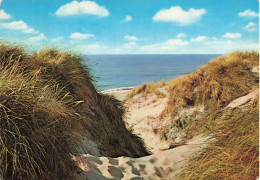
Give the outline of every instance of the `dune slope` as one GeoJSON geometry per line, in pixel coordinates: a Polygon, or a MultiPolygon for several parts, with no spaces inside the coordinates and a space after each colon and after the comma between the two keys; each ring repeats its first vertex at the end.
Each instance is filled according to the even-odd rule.
{"type": "Polygon", "coordinates": [[[29,53],[19,46],[13,46],[2,44],[0,46],[0,119],[1,125],[0,148],[0,166],[3,177],[7,179],[65,179],[71,177],[75,168],[75,164],[71,157],[72,154],[85,153],[115,157],[120,156],[141,157],[139,156],[149,155],[141,139],[126,129],[123,119],[124,109],[121,102],[108,95],[98,93],[93,83],[92,77],[89,73],[88,69],[82,62],[82,58],[70,52],[64,52],[53,49],[45,49],[38,52],[29,53]]]}

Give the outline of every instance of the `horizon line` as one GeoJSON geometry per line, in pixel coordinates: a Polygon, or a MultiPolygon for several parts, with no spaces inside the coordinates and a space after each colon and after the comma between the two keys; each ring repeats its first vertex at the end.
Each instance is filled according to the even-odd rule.
{"type": "Polygon", "coordinates": [[[223,55],[227,53],[216,53],[218,54],[213,53],[209,53],[201,54],[197,53],[185,54],[89,54],[81,53],[84,55],[223,55]]]}

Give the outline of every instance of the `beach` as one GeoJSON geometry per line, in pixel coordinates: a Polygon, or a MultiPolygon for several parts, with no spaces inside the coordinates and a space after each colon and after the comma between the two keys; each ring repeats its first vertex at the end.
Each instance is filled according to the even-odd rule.
{"type": "Polygon", "coordinates": [[[122,87],[120,88],[115,88],[101,91],[101,93],[112,95],[118,99],[118,100],[123,101],[125,100],[128,94],[131,90],[135,88],[136,87],[122,87]]]}

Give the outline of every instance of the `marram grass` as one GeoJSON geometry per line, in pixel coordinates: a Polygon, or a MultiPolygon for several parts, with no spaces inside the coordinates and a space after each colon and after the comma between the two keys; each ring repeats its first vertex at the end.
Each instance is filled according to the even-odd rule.
{"type": "Polygon", "coordinates": [[[183,171],[176,177],[184,180],[193,179],[224,179],[235,180],[239,179],[248,180],[255,180],[259,174],[259,103],[258,98],[255,101],[239,108],[226,110],[222,110],[216,113],[216,116],[209,118],[211,130],[214,134],[213,137],[215,140],[209,143],[209,145],[200,152],[192,157],[189,163],[185,166],[183,171]]]}
{"type": "Polygon", "coordinates": [[[143,83],[141,86],[137,87],[130,91],[128,95],[127,94],[127,99],[131,99],[133,97],[138,94],[143,94],[141,95],[145,96],[150,93],[154,93],[159,97],[165,97],[165,94],[162,93],[157,89],[160,88],[166,85],[166,82],[164,81],[160,81],[162,82],[147,83],[143,83]]]}
{"type": "Polygon", "coordinates": [[[64,52],[53,49],[45,49],[38,52],[28,53],[21,47],[2,44],[0,46],[0,122],[1,126],[0,135],[0,163],[1,173],[5,179],[71,179],[75,168],[75,164],[71,159],[71,155],[77,153],[77,140],[75,134],[83,129],[83,133],[96,142],[102,155],[115,157],[124,155],[125,156],[140,157],[148,154],[140,139],[127,130],[123,121],[124,108],[119,101],[109,96],[98,93],[96,89],[88,69],[83,63],[81,57],[71,52],[64,52]]]}
{"type": "Polygon", "coordinates": [[[169,89],[170,99],[167,108],[168,112],[173,112],[182,108],[193,106],[204,105],[206,109],[210,109],[214,112],[216,110],[225,106],[233,100],[250,92],[254,85],[257,85],[259,76],[258,74],[251,71],[252,67],[259,66],[259,54],[256,52],[244,52],[236,51],[224,56],[219,57],[210,62],[206,65],[200,68],[193,73],[183,77],[179,79],[173,80],[168,83],[169,89]]]}
{"type": "MultiPolygon", "coordinates": [[[[235,51],[227,55],[219,57],[213,60],[206,65],[201,67],[193,73],[180,78],[174,79],[164,85],[168,89],[169,97],[168,104],[161,116],[162,121],[169,120],[168,125],[158,131],[162,138],[171,141],[171,133],[172,128],[177,128],[181,131],[185,131],[188,139],[200,134],[209,135],[215,140],[209,143],[209,145],[193,157],[189,163],[184,167],[182,172],[175,179],[233,179],[254,180],[258,177],[259,171],[259,103],[258,96],[255,101],[234,109],[226,109],[225,107],[235,99],[245,95],[256,89],[259,85],[259,73],[253,72],[252,69],[259,66],[259,53],[254,51],[248,52],[235,51]],[[191,114],[187,117],[184,115],[179,117],[179,112],[186,109],[193,108],[200,108],[203,107],[204,111],[196,114],[191,114]],[[173,121],[174,117],[178,117],[177,121],[173,121]]],[[[160,83],[156,86],[152,83],[151,85],[145,84],[133,90],[130,94],[132,96],[139,94],[155,93],[160,83]]]]}

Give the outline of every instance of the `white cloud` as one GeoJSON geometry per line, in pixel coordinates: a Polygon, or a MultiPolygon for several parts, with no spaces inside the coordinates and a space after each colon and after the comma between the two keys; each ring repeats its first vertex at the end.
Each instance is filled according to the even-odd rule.
{"type": "Polygon", "coordinates": [[[3,29],[16,30],[20,30],[24,33],[28,33],[35,34],[39,33],[39,31],[37,31],[30,27],[23,21],[19,20],[21,21],[15,21],[7,23],[0,23],[0,28],[3,29]]]}
{"type": "Polygon", "coordinates": [[[222,36],[222,37],[227,38],[236,39],[241,37],[241,34],[239,33],[232,33],[228,32],[223,35],[222,36]]]}
{"type": "Polygon", "coordinates": [[[74,34],[73,32],[70,36],[71,39],[85,40],[86,39],[93,37],[94,39],[95,35],[91,34],[84,34],[76,32],[74,34]]]}
{"type": "Polygon", "coordinates": [[[238,16],[243,17],[258,17],[259,15],[259,13],[257,13],[249,9],[248,9],[244,11],[239,13],[238,16]]]}
{"type": "Polygon", "coordinates": [[[163,9],[156,13],[153,18],[154,21],[174,22],[178,23],[182,25],[186,25],[191,24],[199,20],[201,16],[201,15],[206,14],[206,10],[202,8],[203,9],[195,9],[191,8],[187,11],[181,10],[183,9],[179,6],[174,6],[169,9],[163,9]]]}
{"type": "Polygon", "coordinates": [[[213,40],[211,41],[205,42],[205,47],[202,47],[202,48],[204,52],[206,51],[210,53],[228,53],[235,50],[244,50],[248,51],[253,50],[258,51],[259,47],[259,46],[258,42],[253,42],[249,40],[213,40]]]}
{"type": "Polygon", "coordinates": [[[36,42],[44,40],[47,40],[46,36],[42,33],[36,36],[30,37],[28,40],[32,42],[36,42]]]}
{"type": "Polygon", "coordinates": [[[248,31],[255,31],[256,29],[256,24],[252,22],[250,22],[244,27],[242,28],[248,31]]]}
{"type": "Polygon", "coordinates": [[[91,44],[86,46],[87,48],[92,49],[101,49],[99,48],[103,49],[106,49],[107,47],[103,45],[97,44],[98,43],[94,44],[91,44]]]}
{"type": "Polygon", "coordinates": [[[207,36],[199,36],[195,38],[192,38],[191,41],[193,42],[201,42],[206,40],[207,38],[207,36]]]}
{"type": "Polygon", "coordinates": [[[124,20],[126,22],[132,21],[132,16],[127,15],[124,20]]]}
{"type": "Polygon", "coordinates": [[[6,23],[0,23],[0,28],[7,29],[20,30],[24,30],[28,29],[28,28],[27,24],[23,21],[12,21],[14,22],[6,23]]]}
{"type": "MultiPolygon", "coordinates": [[[[11,15],[6,13],[2,8],[0,11],[0,20],[6,20],[11,18],[11,15]]],[[[1,1],[0,3],[1,5],[1,1]]]]}
{"type": "Polygon", "coordinates": [[[186,37],[186,34],[184,33],[180,33],[175,37],[179,38],[183,38],[186,37]]]}
{"type": "Polygon", "coordinates": [[[132,48],[137,45],[136,42],[129,42],[123,45],[125,46],[123,47],[128,48],[132,48]]]}
{"type": "Polygon", "coordinates": [[[169,39],[165,44],[172,46],[184,46],[188,44],[188,42],[180,39],[169,39]]]}
{"type": "Polygon", "coordinates": [[[72,50],[75,50],[79,52],[79,53],[88,54],[100,54],[105,53],[110,54],[108,53],[112,50],[110,49],[106,46],[98,43],[94,43],[96,44],[81,45],[83,44],[76,45],[76,47],[72,50]]]}
{"type": "Polygon", "coordinates": [[[124,39],[128,41],[137,41],[139,39],[135,36],[131,36],[128,35],[124,36],[124,39]]]}
{"type": "Polygon", "coordinates": [[[38,31],[37,31],[33,28],[28,28],[22,31],[25,33],[30,34],[38,34],[40,32],[38,31]]]}
{"type": "Polygon", "coordinates": [[[167,41],[162,43],[158,43],[150,45],[145,45],[140,48],[143,53],[149,53],[153,54],[160,53],[172,53],[176,52],[177,49],[181,47],[185,46],[189,44],[188,42],[181,39],[170,39],[167,41]]]}
{"type": "Polygon", "coordinates": [[[109,16],[109,12],[106,8],[99,5],[93,1],[84,1],[84,0],[80,2],[76,1],[72,1],[71,3],[66,4],[62,6],[57,10],[55,14],[58,16],[67,16],[76,15],[87,14],[99,16],[109,16]]]}
{"type": "Polygon", "coordinates": [[[56,42],[60,41],[64,39],[65,38],[61,36],[59,37],[54,38],[50,41],[52,42],[56,42]]]}
{"type": "Polygon", "coordinates": [[[2,1],[3,0],[0,0],[0,6],[2,2],[2,1]]]}
{"type": "Polygon", "coordinates": [[[205,45],[198,48],[202,49],[202,53],[206,53],[204,52],[211,53],[216,53],[216,54],[220,53],[220,54],[229,52],[235,49],[235,48],[232,41],[230,40],[220,40],[212,39],[214,40],[210,40],[204,43],[204,44],[205,45]]]}

